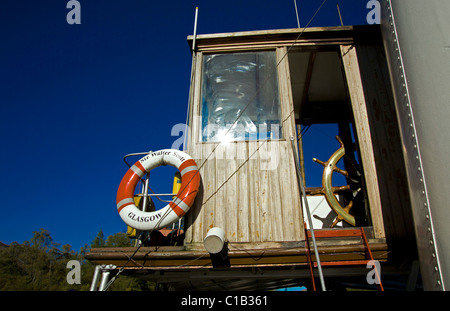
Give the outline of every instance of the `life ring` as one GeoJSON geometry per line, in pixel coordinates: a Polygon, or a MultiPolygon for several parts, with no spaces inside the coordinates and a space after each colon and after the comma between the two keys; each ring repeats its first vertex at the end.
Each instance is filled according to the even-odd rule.
{"type": "Polygon", "coordinates": [[[117,209],[122,220],[129,226],[138,230],[146,231],[163,228],[179,220],[192,206],[200,185],[200,174],[196,162],[187,154],[178,150],[170,149],[165,149],[150,153],[139,160],[126,172],[119,186],[116,199],[117,209]],[[170,203],[163,208],[159,210],[151,212],[143,212],[136,206],[133,198],[135,189],[139,181],[142,177],[153,169],[162,165],[170,165],[176,167],[180,172],[182,181],[180,189],[177,194],[170,203]]]}

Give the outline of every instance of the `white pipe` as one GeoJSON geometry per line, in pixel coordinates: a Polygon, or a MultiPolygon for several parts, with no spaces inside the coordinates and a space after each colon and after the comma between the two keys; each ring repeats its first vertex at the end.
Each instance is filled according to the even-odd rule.
{"type": "Polygon", "coordinates": [[[301,28],[300,25],[299,17],[298,12],[296,0],[294,0],[295,9],[296,13],[297,22],[298,26],[298,28],[301,28]]]}
{"type": "Polygon", "coordinates": [[[90,291],[94,291],[96,290],[99,279],[100,273],[100,271],[102,267],[103,266],[97,265],[95,268],[93,279],[91,284],[90,291]]]}
{"type": "MultiPolygon", "coordinates": [[[[294,136],[291,137],[292,146],[295,158],[295,162],[297,173],[298,180],[304,202],[311,234],[317,264],[322,290],[326,292],[326,288],[323,276],[317,245],[315,238],[314,230],[310,212],[308,203],[300,170],[297,153],[294,142],[294,136]]],[[[308,239],[308,235],[304,238],[308,239]]]]}
{"type": "Polygon", "coordinates": [[[198,11],[198,7],[196,7],[195,17],[194,26],[193,42],[192,47],[192,51],[195,52],[196,35],[197,31],[197,27],[198,11]]]}
{"type": "Polygon", "coordinates": [[[339,5],[340,4],[336,3],[338,13],[340,20],[341,26],[343,26],[343,22],[340,10],[339,5]]]}
{"type": "Polygon", "coordinates": [[[149,183],[150,175],[150,171],[148,174],[147,172],[147,177],[145,181],[143,195],[143,203],[142,207],[144,212],[147,212],[148,197],[149,197],[148,193],[149,183]]]}
{"type": "Polygon", "coordinates": [[[102,277],[99,289],[99,291],[104,291],[108,282],[110,273],[110,270],[108,269],[104,269],[102,273],[102,277]]]}

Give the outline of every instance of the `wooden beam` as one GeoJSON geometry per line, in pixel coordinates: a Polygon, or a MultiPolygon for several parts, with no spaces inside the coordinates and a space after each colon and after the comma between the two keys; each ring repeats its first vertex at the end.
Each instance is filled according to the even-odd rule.
{"type": "MultiPolygon", "coordinates": [[[[290,224],[282,229],[285,231],[292,231],[291,227],[298,231],[294,233],[285,232],[286,236],[291,236],[291,240],[304,240],[304,222],[298,182],[296,175],[297,174],[294,160],[294,150],[292,150],[292,145],[290,141],[290,137],[296,137],[296,129],[292,89],[292,85],[289,67],[289,56],[287,47],[281,47],[277,49],[278,76],[279,82],[281,113],[282,117],[282,130],[285,141],[280,146],[280,168],[283,168],[280,172],[280,186],[284,193],[290,193],[290,196],[283,195],[282,199],[283,205],[283,212],[284,224],[290,224]]],[[[297,141],[295,141],[296,151],[297,152],[298,148],[297,141]]]]}
{"type": "Polygon", "coordinates": [[[382,209],[378,184],[378,180],[372,143],[370,128],[365,100],[356,51],[353,45],[342,45],[340,48],[343,65],[354,118],[356,131],[364,174],[365,184],[368,197],[371,216],[375,238],[385,238],[385,233],[382,215],[382,209]]]}
{"type": "MultiPolygon", "coordinates": [[[[197,251],[181,250],[177,247],[172,250],[168,247],[155,248],[151,247],[143,247],[135,253],[136,248],[103,248],[93,249],[84,257],[88,260],[96,264],[113,264],[120,267],[126,264],[126,268],[141,268],[160,269],[189,270],[201,268],[212,268],[212,264],[210,254],[205,251],[197,251]]],[[[232,244],[229,248],[228,255],[232,268],[269,266],[287,267],[290,265],[296,265],[307,266],[307,254],[305,246],[288,248],[260,248],[254,249],[248,248],[238,249],[232,244]]],[[[323,243],[326,245],[319,244],[318,246],[322,262],[365,260],[365,247],[361,243],[344,245],[323,243]]],[[[386,243],[375,240],[370,245],[374,258],[381,261],[386,261],[387,257],[387,247],[386,243]]],[[[349,241],[349,243],[354,243],[354,241],[349,241]]]]}

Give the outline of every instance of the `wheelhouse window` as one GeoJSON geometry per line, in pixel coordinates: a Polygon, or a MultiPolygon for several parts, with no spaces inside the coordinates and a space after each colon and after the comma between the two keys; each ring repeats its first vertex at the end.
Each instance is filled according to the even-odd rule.
{"type": "Polygon", "coordinates": [[[281,116],[279,98],[276,59],[275,51],[263,51],[261,52],[231,53],[204,55],[203,65],[202,100],[202,122],[201,141],[206,142],[214,142],[256,140],[277,139],[281,138],[281,116]]]}

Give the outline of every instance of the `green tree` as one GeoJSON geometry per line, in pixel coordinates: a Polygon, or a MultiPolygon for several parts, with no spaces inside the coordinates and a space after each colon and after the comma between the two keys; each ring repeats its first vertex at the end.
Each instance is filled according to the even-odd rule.
{"type": "Polygon", "coordinates": [[[59,246],[59,244],[54,242],[48,230],[41,228],[40,231],[35,231],[33,232],[33,236],[30,240],[29,243],[33,246],[39,249],[41,249],[47,251],[53,248],[55,248],[59,246]]]}
{"type": "Polygon", "coordinates": [[[104,247],[105,245],[105,241],[103,231],[101,228],[100,230],[95,238],[92,242],[91,244],[91,248],[95,248],[104,247]]]}
{"type": "MultiPolygon", "coordinates": [[[[69,290],[88,291],[92,282],[95,266],[84,258],[85,253],[89,251],[91,247],[128,247],[132,246],[131,241],[124,232],[120,232],[107,237],[106,242],[101,229],[90,245],[87,244],[76,253],[68,243],[61,246],[53,240],[49,232],[43,228],[38,231],[34,231],[31,239],[20,244],[15,242],[8,247],[0,250],[0,291],[13,291],[17,290],[26,291],[65,291],[69,290]],[[69,271],[66,266],[69,260],[78,260],[81,264],[81,284],[75,284],[71,285],[67,283],[66,276],[69,271]]],[[[155,284],[152,282],[141,280],[120,274],[108,291],[146,291],[155,289],[155,284]]]]}
{"type": "Polygon", "coordinates": [[[128,237],[126,233],[122,232],[120,232],[110,236],[106,239],[105,247],[130,247],[133,245],[132,240],[128,237]]]}
{"type": "Polygon", "coordinates": [[[33,232],[33,236],[29,241],[25,241],[23,244],[13,243],[8,247],[0,251],[0,290],[24,290],[29,291],[62,290],[66,290],[68,285],[65,278],[67,272],[65,266],[68,260],[74,258],[75,254],[71,249],[70,245],[64,245],[63,250],[59,250],[47,230],[42,229],[39,231],[33,232]]]}

